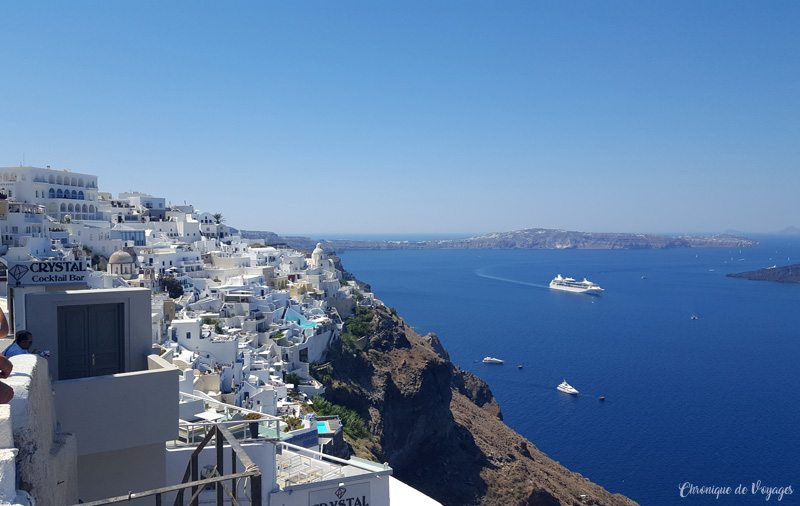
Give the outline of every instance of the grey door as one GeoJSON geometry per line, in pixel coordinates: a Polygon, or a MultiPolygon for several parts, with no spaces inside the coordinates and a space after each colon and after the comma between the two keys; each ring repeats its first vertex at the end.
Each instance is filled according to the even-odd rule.
{"type": "Polygon", "coordinates": [[[96,304],[94,305],[62,306],[58,308],[59,376],[60,380],[112,374],[122,372],[123,354],[123,304],[96,304]]]}

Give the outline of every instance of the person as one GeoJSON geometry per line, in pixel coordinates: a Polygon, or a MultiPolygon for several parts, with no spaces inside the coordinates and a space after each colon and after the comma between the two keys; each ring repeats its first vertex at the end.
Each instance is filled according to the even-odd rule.
{"type": "MultiPolygon", "coordinates": [[[[14,397],[14,392],[12,388],[1,381],[0,382],[0,404],[7,404],[14,397]]],[[[13,368],[13,365],[4,355],[0,354],[0,379],[5,379],[9,377],[13,368]]],[[[5,338],[8,334],[9,330],[9,326],[3,310],[0,308],[0,338],[5,338]]]]}
{"type": "MultiPolygon", "coordinates": [[[[1,381],[0,382],[0,404],[8,404],[14,395],[14,389],[1,381]]],[[[13,368],[13,364],[4,356],[0,353],[0,379],[8,378],[13,368]]]]}
{"type": "Polygon", "coordinates": [[[8,337],[9,331],[9,325],[4,312],[0,307],[0,339],[8,337]]]}
{"type": "Polygon", "coordinates": [[[8,346],[1,354],[8,358],[23,354],[27,354],[33,343],[33,338],[32,333],[26,330],[20,330],[15,333],[15,342],[8,346]]]}

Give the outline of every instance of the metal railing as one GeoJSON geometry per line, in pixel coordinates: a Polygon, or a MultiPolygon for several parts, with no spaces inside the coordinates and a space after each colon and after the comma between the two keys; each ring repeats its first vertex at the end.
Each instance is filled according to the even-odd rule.
{"type": "Polygon", "coordinates": [[[164,494],[177,493],[173,505],[187,504],[197,506],[200,494],[207,486],[215,487],[216,506],[221,506],[227,497],[232,505],[240,505],[238,494],[238,480],[250,479],[250,490],[249,505],[262,506],[262,473],[245,452],[233,435],[224,426],[216,426],[206,436],[192,454],[181,484],[109,498],[82,504],[86,506],[97,506],[120,503],[142,498],[154,497],[156,506],[161,506],[164,494]],[[215,466],[210,476],[200,480],[199,454],[212,439],[215,438],[215,466]],[[231,450],[231,474],[224,475],[224,444],[229,445],[231,450]],[[237,472],[237,459],[245,467],[243,472],[237,472]],[[191,491],[187,502],[183,502],[187,490],[191,491]]]}

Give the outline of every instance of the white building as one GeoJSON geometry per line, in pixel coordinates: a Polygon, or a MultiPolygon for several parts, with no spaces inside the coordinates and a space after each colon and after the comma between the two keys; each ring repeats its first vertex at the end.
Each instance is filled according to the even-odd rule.
{"type": "Polygon", "coordinates": [[[79,220],[95,220],[97,211],[97,176],[73,172],[66,170],[56,170],[26,166],[0,167],[0,192],[8,196],[9,200],[25,203],[44,205],[46,214],[57,220],[64,220],[67,216],[79,220]]]}

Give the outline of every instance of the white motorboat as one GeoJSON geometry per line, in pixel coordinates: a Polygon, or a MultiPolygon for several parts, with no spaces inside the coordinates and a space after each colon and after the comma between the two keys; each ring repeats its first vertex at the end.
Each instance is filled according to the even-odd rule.
{"type": "Polygon", "coordinates": [[[582,281],[577,281],[573,278],[568,277],[564,278],[559,274],[551,282],[549,286],[552,290],[553,289],[578,293],[585,293],[598,295],[602,293],[604,290],[596,284],[585,279],[582,281]]]}
{"type": "Polygon", "coordinates": [[[570,385],[564,380],[557,388],[559,391],[573,395],[577,395],[579,393],[575,388],[570,385]]]}
{"type": "Polygon", "coordinates": [[[484,364],[502,364],[505,362],[502,360],[497,358],[491,357],[486,357],[482,360],[484,364]]]}

